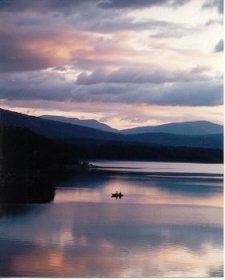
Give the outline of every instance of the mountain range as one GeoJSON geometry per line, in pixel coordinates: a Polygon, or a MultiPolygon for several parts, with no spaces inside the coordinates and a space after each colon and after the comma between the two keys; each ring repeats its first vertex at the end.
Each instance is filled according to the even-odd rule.
{"type": "Polygon", "coordinates": [[[105,132],[101,130],[98,130],[93,128],[85,127],[68,123],[58,122],[59,121],[48,120],[38,117],[23,114],[11,111],[0,109],[0,124],[7,125],[7,126],[11,125],[16,127],[20,127],[27,128],[36,133],[47,137],[53,139],[75,139],[80,138],[78,139],[84,138],[99,139],[113,140],[116,136],[112,133],[105,132]]]}
{"type": "Polygon", "coordinates": [[[137,128],[126,129],[122,131],[125,134],[131,134],[150,133],[167,133],[171,134],[188,135],[199,135],[218,134],[222,134],[223,132],[223,126],[211,122],[205,121],[191,121],[193,122],[189,122],[171,123],[155,126],[135,127],[137,128]]]}
{"type": "Polygon", "coordinates": [[[0,124],[8,126],[13,126],[27,128],[36,133],[52,139],[59,139],[71,143],[79,141],[100,141],[107,141],[121,143],[136,143],[149,144],[157,146],[188,147],[208,148],[219,149],[223,149],[223,126],[222,126],[208,122],[196,122],[174,123],[153,127],[137,128],[119,131],[115,130],[111,131],[104,131],[105,128],[110,129],[110,127],[92,120],[85,121],[77,119],[60,118],[56,118],[59,120],[46,119],[46,116],[36,117],[23,114],[6,110],[0,109],[0,124]],[[87,122],[89,126],[93,124],[101,129],[87,127],[87,122]],[[68,123],[72,121],[76,121],[80,125],[68,123]],[[86,125],[81,127],[81,123],[86,125]]]}
{"type": "Polygon", "coordinates": [[[44,119],[51,120],[66,123],[83,126],[83,127],[87,127],[97,129],[108,132],[117,132],[119,131],[109,126],[94,119],[81,120],[77,118],[71,118],[59,116],[47,115],[43,115],[39,117],[44,119]]]}
{"type": "Polygon", "coordinates": [[[127,135],[133,134],[156,133],[164,133],[184,135],[198,135],[219,134],[223,134],[223,126],[211,122],[205,121],[180,122],[171,123],[160,125],[155,126],[151,126],[137,127],[128,129],[120,130],[115,129],[103,123],[97,121],[93,119],[81,120],[77,118],[70,118],[59,116],[47,115],[43,115],[39,117],[41,118],[51,120],[78,125],[86,127],[98,129],[103,131],[110,132],[121,133],[127,135]]]}

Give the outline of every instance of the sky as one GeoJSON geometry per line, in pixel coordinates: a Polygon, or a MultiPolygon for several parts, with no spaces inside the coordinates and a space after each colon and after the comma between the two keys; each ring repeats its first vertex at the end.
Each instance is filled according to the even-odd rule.
{"type": "Polygon", "coordinates": [[[37,0],[0,0],[0,107],[23,113],[37,116],[45,114],[98,120],[118,129],[175,122],[205,120],[221,124],[223,123],[223,51],[224,47],[223,34],[223,0],[37,0]]]}

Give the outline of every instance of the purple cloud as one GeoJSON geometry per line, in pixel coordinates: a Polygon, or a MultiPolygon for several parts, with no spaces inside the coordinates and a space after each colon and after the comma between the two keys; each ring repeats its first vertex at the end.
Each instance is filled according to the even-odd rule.
{"type": "Polygon", "coordinates": [[[223,90],[222,81],[191,81],[193,82],[178,81],[171,84],[163,83],[139,83],[135,84],[129,83],[99,83],[90,85],[86,84],[77,84],[72,81],[63,79],[60,75],[51,73],[42,73],[34,72],[32,73],[25,73],[6,75],[2,73],[0,83],[0,99],[7,100],[36,100],[57,101],[62,102],[66,101],[93,102],[129,104],[146,104],[169,105],[196,106],[213,106],[223,104],[223,90]]]}
{"type": "Polygon", "coordinates": [[[223,52],[224,48],[224,42],[222,38],[220,41],[219,39],[219,41],[214,48],[214,52],[217,52],[215,53],[219,52],[223,52]]]}
{"type": "Polygon", "coordinates": [[[109,73],[101,69],[95,71],[90,74],[87,74],[84,72],[79,75],[77,79],[77,84],[86,84],[88,85],[102,83],[129,83],[134,84],[149,83],[158,84],[163,83],[182,82],[192,82],[198,80],[207,80],[210,78],[201,72],[206,70],[206,68],[195,68],[189,71],[177,71],[171,72],[167,70],[161,68],[155,68],[150,66],[147,68],[137,68],[139,67],[131,68],[122,68],[116,71],[109,73]]]}
{"type": "Polygon", "coordinates": [[[132,0],[122,0],[124,1],[118,0],[110,0],[108,1],[100,1],[100,2],[99,6],[103,8],[125,9],[140,8],[156,6],[165,5],[169,6],[174,7],[180,6],[190,1],[188,0],[150,0],[152,1],[146,0],[138,0],[140,1],[132,0]]]}
{"type": "Polygon", "coordinates": [[[217,8],[217,10],[219,14],[223,14],[224,8],[224,0],[205,0],[205,1],[202,6],[202,9],[204,9],[217,8]]]}

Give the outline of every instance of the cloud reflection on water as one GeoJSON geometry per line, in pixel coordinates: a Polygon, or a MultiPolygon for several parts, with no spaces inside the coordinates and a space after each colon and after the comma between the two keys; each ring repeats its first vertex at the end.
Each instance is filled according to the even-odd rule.
{"type": "Polygon", "coordinates": [[[113,202],[110,197],[112,192],[120,191],[126,195],[122,200],[121,203],[125,202],[143,204],[166,204],[206,206],[218,207],[222,207],[223,203],[223,182],[222,178],[181,178],[154,178],[144,175],[122,175],[113,176],[107,175],[98,175],[93,175],[76,177],[58,184],[59,189],[55,197],[55,202],[67,202],[71,201],[88,202],[105,202],[109,203],[113,202]]]}
{"type": "Polygon", "coordinates": [[[29,211],[26,216],[16,217],[12,223],[9,216],[5,218],[0,227],[1,237],[0,246],[4,251],[4,261],[0,263],[1,276],[51,276],[60,277],[66,276],[89,277],[125,277],[176,276],[189,277],[207,276],[212,272],[221,273],[223,255],[222,210],[218,208],[189,207],[154,205],[137,205],[132,208],[130,204],[84,203],[55,203],[43,206],[46,211],[29,211]],[[7,265],[3,264],[8,260],[7,265]],[[21,219],[23,223],[21,228],[21,219]]]}
{"type": "Polygon", "coordinates": [[[64,277],[68,276],[79,277],[197,277],[222,276],[223,268],[223,192],[221,179],[171,178],[150,178],[142,175],[134,176],[127,174],[123,176],[78,176],[60,184],[53,203],[44,205],[30,205],[29,207],[17,206],[16,215],[9,209],[2,209],[2,215],[0,219],[0,247],[5,256],[0,256],[0,276],[41,277],[64,277]],[[117,190],[126,194],[122,200],[111,199],[111,193],[117,190]]]}
{"type": "MultiPolygon", "coordinates": [[[[24,246],[23,242],[17,240],[13,245],[14,254],[8,250],[5,257],[10,259],[9,276],[24,276],[37,277],[45,276],[64,277],[68,276],[85,277],[151,277],[155,276],[166,277],[205,277],[210,275],[211,271],[222,273],[222,229],[206,227],[201,229],[192,226],[182,229],[182,227],[176,226],[166,228],[160,224],[161,229],[152,227],[152,231],[145,232],[144,226],[135,230],[133,238],[127,240],[128,234],[124,234],[127,229],[123,229],[121,235],[109,230],[105,231],[102,227],[96,230],[87,226],[80,229],[79,223],[76,227],[78,231],[74,230],[73,235],[75,236],[68,242],[65,238],[65,245],[60,247],[56,239],[53,244],[46,242],[42,243],[35,242],[29,243],[24,246]],[[183,235],[184,231],[187,233],[183,235]],[[217,240],[216,244],[213,242],[217,240]]],[[[119,224],[114,224],[114,230],[118,228],[119,224]]],[[[128,226],[127,232],[132,228],[128,226]]]]}

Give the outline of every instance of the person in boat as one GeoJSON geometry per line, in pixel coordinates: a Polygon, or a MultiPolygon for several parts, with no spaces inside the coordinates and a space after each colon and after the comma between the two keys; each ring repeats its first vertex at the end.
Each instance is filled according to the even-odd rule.
{"type": "Polygon", "coordinates": [[[117,197],[122,198],[120,197],[124,196],[120,191],[118,194],[118,190],[116,193],[112,193],[112,197],[114,197],[119,198],[117,197]]]}

